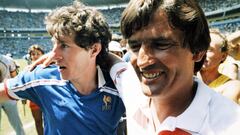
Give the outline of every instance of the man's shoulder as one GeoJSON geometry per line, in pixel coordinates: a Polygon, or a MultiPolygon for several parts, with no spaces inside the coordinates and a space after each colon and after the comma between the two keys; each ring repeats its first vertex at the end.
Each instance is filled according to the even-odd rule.
{"type": "Polygon", "coordinates": [[[209,104],[209,110],[210,116],[214,119],[223,118],[221,119],[226,119],[226,121],[233,119],[237,119],[240,120],[240,106],[232,100],[221,94],[216,92],[212,91],[212,96],[211,100],[209,104]]]}
{"type": "Polygon", "coordinates": [[[238,103],[240,103],[240,81],[238,80],[231,80],[227,82],[226,83],[219,87],[219,92],[220,90],[222,94],[227,97],[233,100],[238,103]]]}
{"type": "Polygon", "coordinates": [[[219,94],[216,94],[212,99],[209,105],[208,116],[207,122],[210,127],[213,131],[220,133],[218,134],[231,132],[232,133],[236,133],[236,129],[239,129],[240,123],[240,106],[231,100],[219,94]]]}
{"type": "MultiPolygon", "coordinates": [[[[213,112],[215,108],[216,112],[218,110],[222,110],[220,109],[226,110],[227,107],[234,109],[234,108],[239,110],[240,109],[238,105],[224,96],[222,94],[215,91],[209,87],[201,81],[198,78],[197,81],[199,86],[198,87],[198,92],[196,93],[199,93],[197,97],[199,98],[198,102],[199,101],[203,102],[207,100],[209,102],[205,102],[208,104],[209,108],[213,110],[213,112]]],[[[239,83],[238,85],[240,85],[239,83]]]]}
{"type": "Polygon", "coordinates": [[[238,80],[230,80],[223,85],[225,85],[238,86],[240,86],[240,81],[238,80]]]}
{"type": "Polygon", "coordinates": [[[218,87],[218,89],[222,89],[222,91],[231,90],[238,90],[239,92],[240,88],[240,81],[238,80],[230,80],[226,82],[225,83],[218,87]]]}

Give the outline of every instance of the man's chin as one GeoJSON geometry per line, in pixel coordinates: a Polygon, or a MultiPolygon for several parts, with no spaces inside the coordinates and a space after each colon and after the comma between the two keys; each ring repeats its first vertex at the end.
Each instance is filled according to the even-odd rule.
{"type": "Polygon", "coordinates": [[[66,76],[62,74],[61,75],[61,79],[64,80],[68,80],[70,79],[66,76]]]}
{"type": "Polygon", "coordinates": [[[150,97],[151,95],[152,97],[152,93],[149,87],[149,86],[146,85],[141,82],[141,86],[143,94],[150,97]]]}

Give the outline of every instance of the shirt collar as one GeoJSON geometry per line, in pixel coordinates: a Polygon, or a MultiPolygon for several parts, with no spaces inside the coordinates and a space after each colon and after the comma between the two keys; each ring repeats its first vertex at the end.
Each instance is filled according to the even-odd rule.
{"type": "MultiPolygon", "coordinates": [[[[193,132],[199,132],[204,123],[205,118],[206,120],[208,109],[209,111],[209,103],[211,99],[211,93],[206,91],[212,90],[210,88],[201,81],[198,79],[194,77],[194,82],[195,80],[198,84],[196,94],[191,104],[190,105],[183,113],[176,117],[169,116],[169,117],[165,119],[161,125],[157,130],[168,130],[172,131],[176,128],[178,128],[193,132]]],[[[140,117],[147,119],[143,121],[145,121],[149,124],[147,124],[148,126],[152,125],[149,123],[151,120],[151,114],[149,108],[149,100],[150,102],[149,98],[147,102],[145,99],[145,104],[141,106],[140,110],[139,110],[143,115],[140,117]]],[[[144,124],[146,126],[146,123],[141,123],[141,124],[144,128],[144,124]]]]}
{"type": "Polygon", "coordinates": [[[206,117],[207,117],[207,113],[209,109],[209,103],[211,99],[211,95],[210,92],[206,92],[210,90],[208,86],[203,83],[203,82],[196,78],[193,79],[198,83],[198,87],[196,93],[196,94],[192,102],[188,108],[180,115],[176,118],[176,127],[183,129],[189,130],[195,132],[199,132],[203,124],[206,117]]]}
{"type": "Polygon", "coordinates": [[[100,67],[101,66],[97,66],[98,78],[98,88],[102,87],[106,82],[102,71],[100,67]]]}

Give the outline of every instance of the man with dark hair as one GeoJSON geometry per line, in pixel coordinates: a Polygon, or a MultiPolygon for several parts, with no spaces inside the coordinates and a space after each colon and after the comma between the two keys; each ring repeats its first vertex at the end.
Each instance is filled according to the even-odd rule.
{"type": "MultiPolygon", "coordinates": [[[[130,67],[124,72],[115,77],[117,89],[130,90],[122,93],[124,98],[127,116],[128,133],[132,135],[175,134],[188,135],[192,134],[197,135],[204,135],[237,134],[240,123],[240,109],[238,105],[212,90],[201,81],[194,76],[194,68],[196,62],[200,62],[209,47],[210,39],[208,24],[203,12],[196,0],[131,0],[122,15],[121,24],[121,29],[123,37],[127,39],[131,54],[131,63],[137,75],[136,77],[130,67]],[[137,77],[141,82],[135,81],[137,77]]],[[[112,67],[122,72],[123,66],[112,67]]],[[[195,72],[200,69],[198,63],[198,68],[195,68],[195,72]]]]}
{"type": "Polygon", "coordinates": [[[11,99],[27,99],[33,101],[40,107],[43,112],[44,118],[44,134],[49,135],[112,135],[116,133],[118,123],[125,110],[122,100],[111,79],[105,63],[107,56],[107,50],[108,44],[111,40],[111,34],[108,26],[101,13],[90,7],[85,6],[78,2],[74,2],[74,5],[65,6],[52,11],[46,18],[46,27],[49,34],[51,35],[53,44],[52,57],[55,61],[57,65],[52,65],[47,68],[43,69],[39,66],[32,72],[25,72],[13,79],[7,80],[4,84],[0,84],[0,101],[3,101],[11,99]]]}

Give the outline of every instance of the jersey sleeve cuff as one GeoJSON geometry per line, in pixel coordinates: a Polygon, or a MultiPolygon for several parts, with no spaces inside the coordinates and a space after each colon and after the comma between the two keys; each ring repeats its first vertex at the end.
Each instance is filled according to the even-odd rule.
{"type": "Polygon", "coordinates": [[[9,85],[7,80],[5,80],[4,83],[4,88],[5,94],[10,98],[8,99],[14,100],[18,100],[22,98],[19,98],[10,88],[9,90],[9,85]]]}

